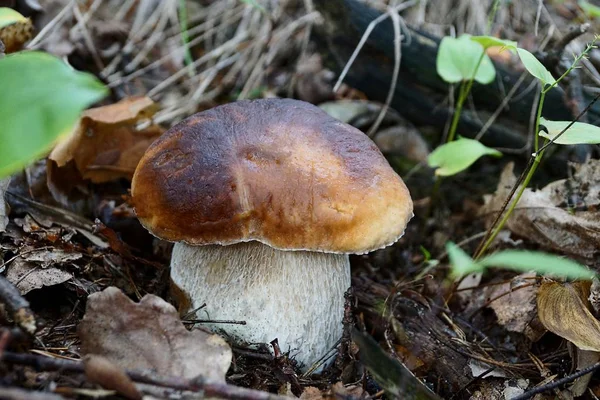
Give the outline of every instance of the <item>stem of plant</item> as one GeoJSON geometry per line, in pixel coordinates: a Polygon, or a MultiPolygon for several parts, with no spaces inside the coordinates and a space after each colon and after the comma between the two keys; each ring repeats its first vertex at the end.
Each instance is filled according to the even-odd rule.
{"type": "MultiPolygon", "coordinates": [[[[482,51],[475,68],[472,77],[467,81],[463,81],[460,86],[459,93],[454,112],[446,143],[449,143],[454,140],[462,111],[463,105],[466,100],[471,89],[477,72],[482,62],[485,55],[485,51],[482,51]]],[[[427,220],[431,215],[433,207],[437,202],[438,194],[441,183],[442,177],[437,176],[432,191],[430,204],[424,219],[427,220]]]]}
{"type": "Polygon", "coordinates": [[[516,207],[533,176],[542,158],[544,150],[536,155],[532,164],[527,174],[520,187],[515,199],[513,200],[508,209],[504,214],[502,218],[495,227],[492,232],[475,255],[474,259],[477,260],[483,255],[495,239],[506,223],[516,207]]]}
{"type": "MultiPolygon", "coordinates": [[[[533,163],[529,165],[529,170],[520,187],[516,197],[512,202],[508,209],[500,220],[496,219],[490,228],[491,233],[484,238],[483,245],[479,246],[474,258],[476,261],[484,254],[495,239],[506,223],[517,205],[526,188],[531,180],[533,175],[537,168],[542,158],[544,151],[538,153],[539,143],[539,124],[545,98],[546,91],[542,88],[536,114],[536,121],[534,131],[534,141],[535,157],[533,163]]],[[[505,210],[500,210],[500,216],[505,210]]]]}
{"type": "Polygon", "coordinates": [[[179,0],[178,15],[179,19],[181,36],[184,47],[184,60],[186,65],[189,69],[188,73],[192,78],[195,74],[195,70],[191,64],[193,64],[193,60],[189,46],[190,39],[188,29],[188,21],[186,0],[179,0]]]}

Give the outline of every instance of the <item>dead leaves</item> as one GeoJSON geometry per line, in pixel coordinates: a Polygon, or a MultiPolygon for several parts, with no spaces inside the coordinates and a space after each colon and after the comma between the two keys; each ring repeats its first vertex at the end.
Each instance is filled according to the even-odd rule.
{"type": "Polygon", "coordinates": [[[96,183],[102,183],[122,178],[131,179],[138,163],[148,146],[162,133],[162,129],[156,125],[146,121],[156,112],[157,106],[152,100],[146,97],[127,98],[111,105],[90,109],[84,112],[79,122],[70,136],[55,147],[49,156],[47,168],[49,188],[56,200],[64,204],[68,201],[67,197],[74,187],[82,184],[84,179],[96,183]],[[139,127],[145,122],[146,126],[139,127]]]}
{"type": "MultiPolygon", "coordinates": [[[[526,189],[516,208],[505,226],[513,233],[551,249],[567,254],[590,258],[597,254],[600,240],[600,199],[600,160],[590,159],[587,163],[577,166],[572,178],[553,182],[540,190],[526,189]]],[[[503,172],[495,195],[487,197],[485,205],[479,213],[491,221],[501,207],[516,180],[512,163],[507,165],[503,172]]]]}
{"type": "Polygon", "coordinates": [[[545,282],[540,288],[537,299],[538,313],[540,320],[548,330],[570,341],[581,350],[587,350],[600,351],[600,323],[589,310],[587,300],[589,296],[590,286],[589,282],[560,283],[556,282],[545,282]]]}
{"type": "MultiPolygon", "coordinates": [[[[550,331],[572,343],[577,348],[570,351],[574,363],[579,371],[597,362],[600,358],[600,321],[591,313],[588,299],[590,295],[590,282],[579,281],[571,283],[545,282],[540,288],[537,299],[538,315],[543,325],[550,331]]],[[[583,395],[591,378],[591,374],[587,374],[575,380],[569,391],[576,397],[583,395]]]]}
{"type": "Polygon", "coordinates": [[[46,286],[51,286],[63,283],[72,278],[72,274],[57,266],[61,264],[67,264],[78,260],[82,257],[81,253],[67,251],[50,247],[45,247],[37,249],[21,249],[20,255],[14,259],[7,269],[6,279],[15,285],[21,294],[25,294],[35,289],[39,289],[46,286]]]}
{"type": "Polygon", "coordinates": [[[109,287],[103,291],[89,296],[85,315],[78,329],[82,344],[82,353],[100,355],[119,367],[125,369],[147,369],[155,371],[157,375],[177,376],[187,379],[192,379],[200,375],[208,381],[224,382],[232,357],[231,349],[221,337],[197,330],[187,331],[181,322],[175,308],[157,296],[146,294],[139,303],[134,303],[117,288],[109,287]]]}

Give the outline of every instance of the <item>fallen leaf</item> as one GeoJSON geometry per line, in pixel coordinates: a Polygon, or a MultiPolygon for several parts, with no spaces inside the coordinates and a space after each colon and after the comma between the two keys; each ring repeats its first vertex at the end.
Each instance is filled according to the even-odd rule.
{"type": "Polygon", "coordinates": [[[472,377],[476,378],[481,376],[483,379],[495,377],[500,378],[506,378],[507,374],[501,369],[497,367],[493,367],[492,365],[473,359],[470,359],[468,365],[471,371],[472,377]]]}
{"type": "Polygon", "coordinates": [[[139,303],[135,303],[115,287],[109,287],[103,291],[89,296],[84,317],[78,328],[79,335],[82,342],[82,354],[99,354],[121,368],[153,370],[158,375],[177,376],[187,379],[192,379],[200,375],[210,381],[224,382],[232,357],[232,351],[225,341],[217,335],[209,334],[199,330],[187,331],[183,325],[175,308],[157,296],[145,295],[139,303]]]}
{"type": "MultiPolygon", "coordinates": [[[[580,371],[597,363],[600,359],[600,353],[595,351],[588,351],[576,349],[575,353],[572,358],[574,363],[576,366],[576,371],[580,371]]],[[[571,392],[574,397],[582,396],[586,391],[593,374],[593,372],[580,377],[575,380],[568,390],[571,392]]]]}
{"type": "Polygon", "coordinates": [[[533,284],[536,273],[526,273],[518,276],[510,281],[500,285],[494,286],[488,296],[489,298],[494,299],[490,304],[490,308],[494,310],[499,324],[505,327],[508,331],[521,333],[526,335],[531,341],[537,341],[544,332],[531,326],[531,322],[535,319],[536,313],[536,301],[538,286],[533,284]]]}
{"type": "Polygon", "coordinates": [[[46,286],[51,286],[63,283],[71,279],[73,275],[68,272],[56,267],[43,268],[35,263],[24,260],[19,257],[12,262],[7,269],[6,279],[16,286],[20,293],[23,295],[35,289],[40,289],[46,286]]]}
{"type": "Polygon", "coordinates": [[[411,124],[405,123],[391,127],[380,131],[375,135],[374,140],[381,151],[386,154],[404,157],[412,161],[419,162],[425,162],[430,153],[427,142],[423,138],[420,132],[411,124]]]}
{"type": "Polygon", "coordinates": [[[102,356],[92,355],[84,357],[84,368],[86,376],[90,382],[99,384],[102,388],[113,390],[129,399],[136,400],[141,400],[142,396],[138,389],[122,368],[117,366],[102,356]]]}
{"type": "MultiPolygon", "coordinates": [[[[322,103],[318,106],[333,117],[341,121],[352,125],[362,130],[366,130],[374,123],[382,109],[382,105],[376,102],[361,100],[339,100],[322,103]]],[[[387,125],[403,123],[404,119],[394,110],[390,108],[387,111],[382,124],[387,125]]]]}
{"type": "MultiPolygon", "coordinates": [[[[566,254],[589,258],[594,258],[598,253],[598,244],[600,240],[600,160],[590,159],[587,163],[575,166],[575,172],[571,178],[552,182],[540,190],[526,189],[517,206],[505,225],[515,235],[527,238],[546,248],[553,249],[566,254]]],[[[509,162],[503,171],[495,194],[485,198],[485,204],[480,211],[480,215],[486,218],[489,224],[496,216],[516,180],[513,171],[513,164],[509,162]]]]}
{"type": "Polygon", "coordinates": [[[86,110],[71,134],[54,148],[48,158],[48,185],[55,199],[63,204],[67,201],[71,191],[87,179],[97,184],[122,178],[131,179],[138,163],[147,148],[163,132],[160,127],[151,122],[147,127],[139,128],[140,123],[149,119],[157,111],[157,105],[148,97],[132,97],[111,105],[86,110]]]}
{"type": "Polygon", "coordinates": [[[590,313],[588,301],[590,286],[589,282],[580,281],[572,283],[544,282],[539,289],[537,299],[538,315],[543,325],[550,331],[571,342],[581,350],[600,351],[600,322],[590,313]]]}
{"type": "Polygon", "coordinates": [[[69,252],[59,249],[48,249],[44,248],[44,249],[29,251],[21,257],[23,260],[35,263],[39,263],[42,268],[46,268],[53,265],[68,263],[80,259],[83,255],[77,252],[69,252]]]}
{"type": "Polygon", "coordinates": [[[9,208],[8,204],[5,199],[5,193],[10,183],[10,177],[0,180],[0,233],[5,232],[7,226],[9,221],[8,215],[9,213],[9,208]]]}

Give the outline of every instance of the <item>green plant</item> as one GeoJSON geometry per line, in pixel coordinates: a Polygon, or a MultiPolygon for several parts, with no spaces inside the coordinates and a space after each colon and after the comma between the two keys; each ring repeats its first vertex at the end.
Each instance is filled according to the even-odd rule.
{"type": "Polygon", "coordinates": [[[437,176],[449,176],[460,172],[472,165],[481,156],[488,155],[501,156],[501,153],[480,144],[476,146],[469,140],[465,139],[452,143],[455,137],[463,106],[472,88],[474,81],[483,84],[489,84],[494,80],[496,73],[494,66],[485,51],[492,47],[499,47],[513,51],[517,51],[516,42],[504,40],[489,36],[477,36],[463,35],[458,38],[444,37],[441,42],[436,60],[436,69],[441,78],[448,83],[460,83],[458,96],[446,143],[440,146],[428,158],[429,167],[455,166],[451,168],[439,168],[443,171],[436,170],[437,176]],[[468,154],[470,159],[457,163],[460,153],[468,154]],[[472,151],[477,148],[477,152],[472,151]]]}
{"type": "Polygon", "coordinates": [[[553,143],[559,144],[600,143],[600,130],[588,124],[576,122],[587,109],[582,112],[574,121],[549,121],[542,118],[542,111],[546,94],[560,83],[592,49],[596,48],[595,43],[599,39],[597,35],[580,55],[576,56],[572,64],[557,80],[552,75],[535,56],[523,49],[518,48],[517,51],[525,67],[529,73],[540,81],[541,85],[540,97],[537,108],[534,135],[534,151],[527,166],[510,193],[503,207],[476,251],[474,259],[479,259],[485,252],[508,220],[533,176],[543,157],[546,148],[553,143]],[[539,130],[542,120],[549,133],[544,133],[539,130]],[[540,137],[547,140],[541,148],[539,142],[540,137]]]}
{"type": "MultiPolygon", "coordinates": [[[[106,96],[108,92],[107,88],[92,75],[76,71],[61,60],[46,53],[35,51],[25,51],[5,56],[0,59],[0,80],[2,89],[0,95],[0,178],[7,176],[19,170],[48,151],[62,135],[68,134],[78,118],[82,110],[106,96]]],[[[0,9],[0,19],[8,14],[13,14],[0,9]]]]}
{"type": "Polygon", "coordinates": [[[574,279],[591,279],[597,276],[596,273],[588,269],[584,266],[569,259],[541,252],[518,250],[508,250],[500,251],[477,260],[472,259],[471,257],[453,242],[447,242],[446,248],[452,269],[451,274],[454,278],[458,278],[474,272],[483,272],[489,267],[500,267],[517,271],[522,272],[534,271],[541,274],[574,279]]]}

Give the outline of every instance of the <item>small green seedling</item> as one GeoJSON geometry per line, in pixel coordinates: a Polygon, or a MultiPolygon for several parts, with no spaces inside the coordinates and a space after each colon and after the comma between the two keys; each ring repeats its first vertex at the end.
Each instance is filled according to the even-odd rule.
{"type": "Polygon", "coordinates": [[[595,43],[599,39],[597,35],[580,55],[576,57],[570,67],[556,80],[540,61],[536,59],[534,55],[523,49],[517,47],[517,52],[527,71],[541,82],[540,98],[537,110],[534,135],[534,150],[531,161],[519,181],[521,186],[515,186],[509,195],[505,205],[501,210],[475,254],[477,260],[482,256],[504,226],[518,203],[541,161],[547,146],[553,143],[560,144],[578,144],[582,143],[595,144],[600,144],[600,128],[588,124],[569,121],[548,121],[541,116],[546,93],[558,85],[560,81],[572,71],[578,64],[592,49],[596,48],[595,43]],[[547,140],[541,148],[539,142],[541,137],[547,140]],[[548,132],[540,129],[540,125],[544,126],[548,132]],[[515,193],[515,198],[510,202],[515,193]]]}
{"type": "Polygon", "coordinates": [[[61,136],[69,133],[82,111],[108,94],[107,88],[91,74],[78,72],[58,58],[42,52],[30,51],[12,54],[0,59],[0,76],[2,80],[2,89],[0,95],[0,178],[12,174],[36,159],[44,155],[61,136]]]}
{"type": "Polygon", "coordinates": [[[520,272],[526,272],[533,271],[541,275],[560,277],[571,279],[592,279],[598,275],[586,267],[572,260],[547,253],[541,252],[518,250],[504,250],[482,258],[478,260],[474,260],[458,246],[452,242],[447,242],[446,247],[452,269],[451,274],[455,279],[476,272],[483,272],[490,267],[496,267],[508,269],[520,272]]]}
{"type": "Polygon", "coordinates": [[[436,68],[438,73],[446,82],[451,83],[467,82],[471,80],[474,80],[482,84],[489,84],[494,80],[496,73],[495,69],[490,59],[485,53],[484,47],[480,44],[472,40],[470,35],[463,35],[458,38],[444,37],[440,44],[436,60],[436,68]]]}
{"type": "Polygon", "coordinates": [[[465,170],[481,157],[487,155],[497,157],[501,157],[502,153],[497,150],[487,147],[476,140],[460,137],[457,140],[447,143],[436,148],[428,157],[428,165],[433,168],[437,168],[434,173],[438,176],[449,176],[454,175],[465,170]]]}

